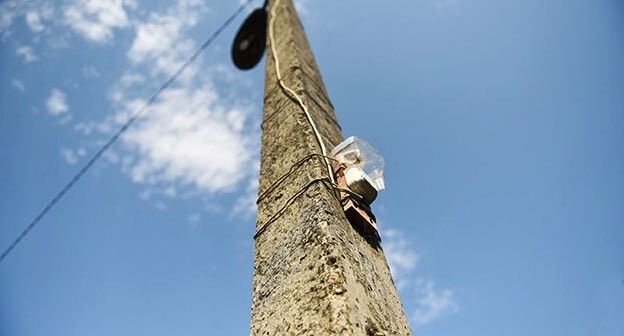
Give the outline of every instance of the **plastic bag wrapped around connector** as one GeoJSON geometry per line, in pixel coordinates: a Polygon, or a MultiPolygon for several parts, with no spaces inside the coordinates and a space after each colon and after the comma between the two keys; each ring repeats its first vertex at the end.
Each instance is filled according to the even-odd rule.
{"type": "Polygon", "coordinates": [[[356,167],[362,170],[372,181],[373,187],[379,191],[385,188],[384,171],[385,163],[383,158],[372,145],[354,136],[351,136],[335,147],[331,152],[331,154],[335,159],[349,167],[356,167]]]}

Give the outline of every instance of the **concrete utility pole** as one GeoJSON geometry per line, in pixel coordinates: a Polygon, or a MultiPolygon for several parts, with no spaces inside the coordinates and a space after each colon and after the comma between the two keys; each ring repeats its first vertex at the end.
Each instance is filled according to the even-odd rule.
{"type": "Polygon", "coordinates": [[[291,0],[270,0],[267,33],[266,77],[259,195],[253,288],[251,335],[411,335],[411,331],[394,284],[383,252],[377,240],[367,237],[349,223],[328,180],[327,164],[319,157],[310,158],[310,154],[321,153],[321,149],[303,110],[296,98],[279,84],[270,43],[274,43],[282,79],[285,85],[294,91],[308,109],[328,151],[343,140],[340,128],[303,29],[291,0]],[[274,15],[273,42],[270,37],[271,19],[274,15]],[[292,174],[276,182],[292,169],[292,174]]]}

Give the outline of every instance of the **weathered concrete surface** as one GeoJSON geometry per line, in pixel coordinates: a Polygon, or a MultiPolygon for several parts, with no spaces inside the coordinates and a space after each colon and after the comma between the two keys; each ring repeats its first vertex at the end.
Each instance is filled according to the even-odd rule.
{"type": "MultiPolygon", "coordinates": [[[[312,184],[256,239],[252,308],[251,335],[412,335],[381,247],[373,240],[368,240],[350,225],[330,188],[321,182],[312,184]]],[[[266,64],[265,100],[262,143],[260,189],[260,195],[298,161],[311,153],[320,153],[320,149],[302,110],[278,85],[271,53],[269,46],[266,64]]],[[[309,108],[329,150],[342,140],[342,135],[316,64],[291,0],[280,0],[274,29],[282,76],[289,87],[295,90],[309,108]]],[[[257,224],[258,229],[286,204],[299,191],[315,179],[328,177],[323,162],[316,158],[308,161],[283,183],[259,202],[257,224]]]]}

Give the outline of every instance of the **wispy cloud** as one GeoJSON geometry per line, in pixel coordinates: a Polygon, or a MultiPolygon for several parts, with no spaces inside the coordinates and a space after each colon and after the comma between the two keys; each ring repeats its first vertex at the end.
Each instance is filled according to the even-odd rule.
{"type": "Polygon", "coordinates": [[[60,150],[60,153],[63,158],[68,164],[73,165],[77,163],[80,157],[85,156],[86,152],[84,148],[80,148],[77,150],[73,150],[66,148],[62,147],[60,150]]]}
{"type": "Polygon", "coordinates": [[[405,233],[398,230],[387,229],[382,231],[384,240],[383,245],[386,256],[397,287],[402,294],[403,302],[407,309],[412,311],[408,315],[415,326],[425,326],[443,317],[457,312],[459,308],[454,291],[450,289],[438,289],[435,280],[427,279],[417,274],[416,269],[421,257],[415,250],[412,243],[406,237],[405,233]]]}
{"type": "Polygon", "coordinates": [[[9,0],[0,1],[0,36],[5,39],[12,35],[12,30],[14,23],[19,21],[18,18],[23,16],[26,24],[32,32],[37,33],[43,32],[46,29],[44,21],[52,19],[54,15],[54,10],[53,5],[46,3],[29,1],[9,0]]]}
{"type": "Polygon", "coordinates": [[[437,289],[434,281],[430,280],[419,280],[416,284],[418,295],[416,302],[417,306],[413,315],[413,319],[416,324],[422,326],[427,325],[444,316],[459,312],[459,307],[456,301],[454,291],[447,289],[437,289]]]}
{"type": "Polygon", "coordinates": [[[46,106],[49,114],[56,116],[60,115],[69,111],[69,106],[66,101],[66,94],[61,91],[61,90],[54,88],[51,92],[50,96],[46,99],[46,106]]]}
{"type": "Polygon", "coordinates": [[[95,67],[91,66],[83,66],[81,70],[82,74],[85,78],[98,78],[102,75],[101,74],[95,67]]]}
{"type": "Polygon", "coordinates": [[[14,78],[11,81],[11,86],[16,89],[22,92],[24,92],[26,88],[25,87],[24,83],[21,80],[14,78]]]}
{"type": "MultiPolygon", "coordinates": [[[[198,76],[198,67],[187,69],[182,77],[159,98],[121,140],[122,144],[119,153],[122,169],[134,182],[144,185],[150,195],[159,194],[171,197],[183,197],[190,192],[211,195],[218,192],[233,192],[257,170],[257,158],[256,129],[252,123],[250,105],[239,98],[230,100],[221,94],[214,83],[218,72],[208,72],[198,76]]],[[[144,21],[136,21],[131,24],[136,28],[135,38],[126,54],[129,61],[128,67],[111,90],[109,97],[117,112],[113,117],[98,123],[82,122],[78,130],[86,134],[95,129],[109,133],[128,119],[132,114],[143,106],[146,89],[155,83],[162,82],[178,68],[197,44],[188,35],[188,30],[197,24],[200,14],[206,11],[202,1],[179,0],[175,5],[161,13],[149,13],[144,21]]]]}
{"type": "Polygon", "coordinates": [[[194,213],[188,216],[188,222],[191,227],[196,227],[201,219],[201,214],[199,213],[194,213]]]}
{"type": "Polygon", "coordinates": [[[248,180],[247,187],[243,195],[238,198],[232,210],[231,215],[239,215],[248,216],[256,213],[257,209],[256,201],[258,193],[258,188],[259,184],[258,180],[259,166],[259,162],[256,162],[257,170],[252,174],[248,180]]]}
{"type": "MultiPolygon", "coordinates": [[[[232,204],[235,213],[247,213],[254,209],[257,190],[258,152],[258,123],[252,113],[252,103],[231,93],[249,84],[226,67],[216,65],[201,68],[201,57],[166,91],[158,99],[121,139],[114,153],[105,156],[111,163],[119,165],[132,181],[142,185],[148,196],[185,197],[199,193],[209,198],[216,193],[242,191],[242,196],[232,204]]],[[[57,28],[66,27],[86,40],[99,44],[112,43],[119,30],[134,31],[134,38],[125,52],[127,63],[123,72],[109,89],[108,98],[114,113],[101,120],[82,119],[71,127],[93,144],[100,144],[142,107],[152,90],[174,73],[197,46],[190,33],[208,10],[203,0],[177,0],[168,8],[152,12],[140,12],[134,0],[71,0],[39,8],[24,5],[8,0],[12,5],[0,4],[0,27],[10,27],[18,16],[22,16],[31,31],[49,40],[66,38],[67,33],[57,34],[57,28]]],[[[63,116],[59,120],[63,123],[69,122],[71,115],[66,93],[55,87],[45,101],[47,112],[55,116],[63,116]]],[[[31,46],[22,46],[15,51],[26,63],[38,60],[34,50],[31,46]]],[[[61,155],[69,164],[73,164],[82,156],[80,151],[61,148],[61,155]]],[[[102,74],[92,65],[82,67],[83,78],[97,78],[102,74]]],[[[17,81],[11,85],[20,91],[23,87],[23,83],[17,81]]]]}
{"type": "Polygon", "coordinates": [[[131,47],[126,54],[133,64],[151,63],[154,74],[163,74],[170,75],[178,68],[193,49],[194,45],[193,41],[185,35],[186,31],[197,24],[201,14],[207,10],[202,1],[179,1],[176,5],[168,9],[164,14],[156,13],[151,13],[148,19],[143,22],[136,22],[136,35],[131,47]]]}
{"type": "MultiPolygon", "coordinates": [[[[202,86],[197,88],[181,87],[165,92],[159,102],[152,106],[144,118],[123,138],[123,142],[135,154],[135,160],[126,168],[133,181],[150,185],[161,184],[178,184],[195,187],[199,190],[210,192],[229,190],[247,174],[253,151],[252,142],[246,137],[243,130],[248,112],[240,108],[228,108],[220,104],[216,95],[210,86],[202,86]],[[182,105],[185,111],[179,110],[182,105]]],[[[144,102],[128,101],[127,112],[133,111],[144,102]]]]}
{"type": "Polygon", "coordinates": [[[129,26],[129,20],[126,11],[126,7],[134,7],[137,3],[121,0],[73,0],[64,10],[64,23],[80,35],[90,41],[98,43],[102,43],[110,41],[114,35],[113,29],[124,28],[129,26]]]}
{"type": "Polygon", "coordinates": [[[300,15],[304,16],[309,14],[309,9],[308,0],[296,0],[295,2],[294,0],[294,4],[296,8],[296,9],[299,14],[300,15]]]}
{"type": "Polygon", "coordinates": [[[33,8],[29,9],[25,14],[25,19],[27,24],[31,31],[38,33],[44,31],[45,29],[44,21],[47,21],[52,19],[54,15],[54,9],[51,5],[47,4],[43,4],[33,8]]]}
{"type": "Polygon", "coordinates": [[[460,0],[436,0],[436,8],[439,10],[443,10],[458,5],[459,1],[460,0]]]}
{"type": "Polygon", "coordinates": [[[384,237],[384,250],[393,276],[397,282],[397,287],[403,287],[408,280],[404,277],[415,269],[420,258],[420,256],[413,250],[408,241],[404,237],[403,233],[396,230],[388,229],[383,231],[384,237]]]}
{"type": "Polygon", "coordinates": [[[22,57],[24,62],[26,63],[30,63],[35,61],[39,59],[38,58],[34,52],[34,50],[29,46],[21,46],[23,47],[18,47],[16,50],[16,55],[20,56],[22,57]]]}
{"type": "Polygon", "coordinates": [[[0,3],[0,31],[4,37],[8,34],[8,30],[11,26],[16,15],[18,2],[9,0],[0,3]]]}
{"type": "Polygon", "coordinates": [[[34,32],[40,32],[44,30],[45,28],[41,21],[41,17],[37,11],[28,11],[26,15],[26,22],[30,29],[34,32]]]}

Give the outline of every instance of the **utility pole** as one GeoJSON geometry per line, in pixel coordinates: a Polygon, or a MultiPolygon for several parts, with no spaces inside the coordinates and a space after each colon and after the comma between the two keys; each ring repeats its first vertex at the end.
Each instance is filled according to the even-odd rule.
{"type": "Polygon", "coordinates": [[[343,140],[341,131],[302,26],[291,0],[270,0],[267,27],[267,54],[261,161],[253,287],[251,336],[270,335],[411,335],[411,331],[379,241],[361,232],[348,221],[329,179],[327,160],[317,154],[323,153],[322,143],[328,152],[343,140]],[[276,69],[276,57],[278,61],[281,84],[276,69]]]}

